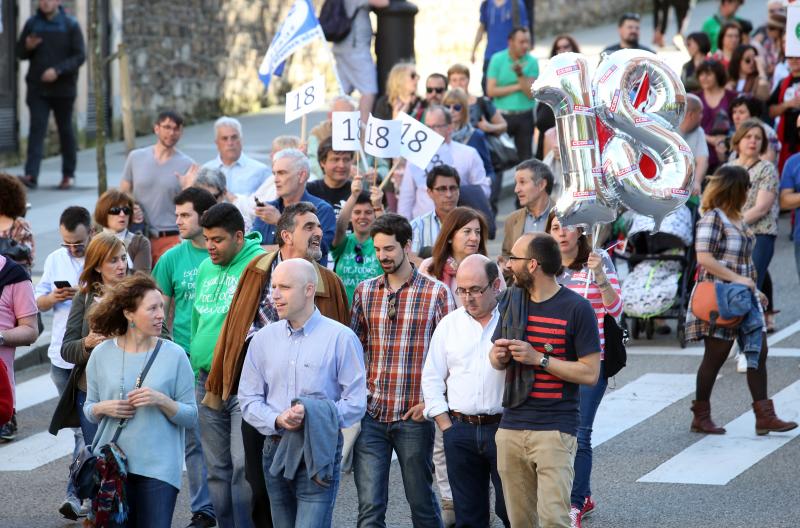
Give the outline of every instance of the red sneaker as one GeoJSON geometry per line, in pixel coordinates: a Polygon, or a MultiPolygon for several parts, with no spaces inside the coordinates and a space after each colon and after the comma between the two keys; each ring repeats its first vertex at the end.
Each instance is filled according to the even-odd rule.
{"type": "Polygon", "coordinates": [[[580,516],[581,518],[586,517],[595,509],[595,504],[592,500],[590,495],[589,497],[586,497],[580,516]]]}
{"type": "Polygon", "coordinates": [[[573,505],[571,505],[570,512],[569,517],[570,515],[570,528],[582,528],[581,521],[582,514],[581,510],[573,505]]]}

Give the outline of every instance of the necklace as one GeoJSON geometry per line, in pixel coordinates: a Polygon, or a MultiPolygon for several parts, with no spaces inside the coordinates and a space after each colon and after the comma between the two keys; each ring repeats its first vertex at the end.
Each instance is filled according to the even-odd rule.
{"type": "MultiPolygon", "coordinates": [[[[120,379],[120,386],[119,399],[121,400],[125,399],[124,385],[125,367],[125,359],[126,353],[125,348],[125,344],[123,344],[120,347],[122,351],[122,369],[120,379]]],[[[134,388],[138,388],[141,386],[142,378],[142,374],[146,365],[147,365],[149,357],[153,349],[148,349],[145,355],[144,362],[142,368],[137,376],[135,383],[134,388]]],[[[119,339],[118,342],[119,345],[119,339]]]]}

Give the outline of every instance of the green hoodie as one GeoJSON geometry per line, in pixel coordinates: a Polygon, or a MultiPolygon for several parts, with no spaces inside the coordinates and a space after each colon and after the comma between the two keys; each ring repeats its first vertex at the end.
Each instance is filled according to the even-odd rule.
{"type": "Polygon", "coordinates": [[[214,265],[209,258],[200,263],[197,274],[195,300],[192,311],[190,353],[190,361],[195,374],[201,369],[208,372],[211,367],[214,349],[226,317],[240,277],[245,268],[254,257],[265,253],[261,246],[261,235],[257,233],[250,233],[245,236],[243,247],[227,266],[214,265]]]}

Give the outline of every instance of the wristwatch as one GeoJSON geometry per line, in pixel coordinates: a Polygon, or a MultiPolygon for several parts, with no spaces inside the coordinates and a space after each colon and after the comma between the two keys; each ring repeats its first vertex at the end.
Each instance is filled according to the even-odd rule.
{"type": "Polygon", "coordinates": [[[545,369],[548,367],[550,359],[550,355],[545,353],[539,363],[540,368],[545,369]]]}

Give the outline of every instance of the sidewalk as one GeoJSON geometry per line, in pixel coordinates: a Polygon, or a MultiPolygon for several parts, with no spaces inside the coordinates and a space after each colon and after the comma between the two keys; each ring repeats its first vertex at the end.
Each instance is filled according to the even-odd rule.
{"type": "MultiPolygon", "coordinates": [[[[37,190],[29,191],[27,200],[33,204],[27,216],[35,234],[36,254],[33,271],[34,284],[41,275],[44,261],[48,254],[59,247],[58,214],[69,205],[81,205],[92,211],[97,198],[96,174],[92,169],[95,165],[95,149],[79,151],[75,189],[68,191],[59,191],[55,188],[61,180],[60,157],[50,157],[43,162],[37,190]]],[[[261,112],[237,117],[243,124],[243,141],[247,154],[261,161],[267,161],[272,140],[282,134],[300,134],[300,120],[285,125],[283,107],[273,107],[261,112]]],[[[214,144],[213,121],[186,126],[178,148],[200,164],[214,158],[217,154],[214,144]]],[[[594,64],[603,48],[618,40],[616,23],[572,32],[581,47],[581,51],[590,58],[590,63],[594,64]]],[[[15,369],[23,368],[47,361],[46,350],[49,340],[50,314],[44,314],[46,330],[32,347],[19,347],[16,354],[15,369]]],[[[124,142],[107,144],[106,155],[109,188],[118,186],[126,158],[124,142]]],[[[697,31],[705,20],[717,10],[718,1],[698,2],[691,15],[689,31],[697,31]]],[[[739,10],[742,17],[749,18],[757,28],[766,18],[765,2],[749,1],[739,10]]],[[[668,47],[658,53],[676,70],[689,58],[674,48],[668,47]]],[[[653,35],[652,13],[645,13],[641,22],[641,43],[649,46],[653,35]]],[[[541,61],[547,58],[553,36],[536,36],[537,43],[534,53],[541,61]]],[[[315,112],[308,116],[309,130],[324,118],[325,112],[315,112]]],[[[669,43],[675,31],[674,13],[670,13],[669,25],[665,40],[669,43]]],[[[136,139],[137,147],[152,145],[155,137],[148,135],[136,139]]],[[[22,175],[23,167],[19,165],[1,169],[12,174],[22,175]]],[[[498,217],[498,233],[502,234],[502,217],[498,217]]]]}

